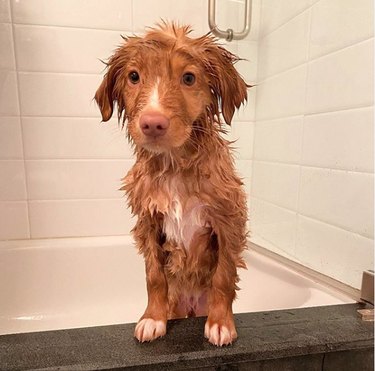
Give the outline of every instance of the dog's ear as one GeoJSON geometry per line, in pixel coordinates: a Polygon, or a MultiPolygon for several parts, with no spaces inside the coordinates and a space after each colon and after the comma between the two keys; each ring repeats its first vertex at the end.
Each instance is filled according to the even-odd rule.
{"type": "Polygon", "coordinates": [[[124,88],[127,79],[123,75],[126,65],[131,57],[128,52],[132,49],[129,46],[129,38],[123,37],[125,44],[118,48],[106,64],[107,66],[107,71],[100,86],[97,91],[94,98],[100,109],[103,121],[108,121],[112,116],[115,102],[117,103],[118,115],[119,121],[122,113],[125,109],[124,88]]]}
{"type": "MultiPolygon", "coordinates": [[[[220,106],[222,114],[226,123],[230,125],[236,108],[238,109],[243,102],[247,101],[247,89],[251,85],[247,85],[235,68],[234,65],[239,59],[239,58],[216,43],[214,39],[209,35],[206,37],[204,49],[204,64],[209,76],[209,84],[213,97],[216,101],[214,107],[220,106]]],[[[218,111],[214,113],[218,115],[218,111]]]]}
{"type": "Polygon", "coordinates": [[[105,75],[101,84],[97,90],[94,98],[100,109],[102,117],[102,121],[107,121],[111,118],[113,111],[113,86],[114,88],[113,74],[108,73],[111,71],[108,71],[106,75],[105,75]]]}

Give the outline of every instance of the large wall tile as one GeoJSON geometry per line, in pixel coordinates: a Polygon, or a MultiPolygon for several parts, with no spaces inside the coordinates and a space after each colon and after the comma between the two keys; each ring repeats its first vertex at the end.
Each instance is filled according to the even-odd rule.
{"type": "Polygon", "coordinates": [[[9,0],[0,0],[0,22],[10,22],[11,20],[10,7],[9,0]]]}
{"type": "Polygon", "coordinates": [[[309,20],[310,12],[303,12],[303,13],[294,18],[264,38],[259,43],[259,58],[263,62],[259,64],[258,71],[259,71],[258,80],[262,80],[280,72],[299,65],[305,62],[308,57],[308,40],[309,20]]]}
{"type": "Polygon", "coordinates": [[[0,117],[0,159],[23,159],[22,137],[20,121],[19,117],[0,117]]]}
{"type": "Polygon", "coordinates": [[[284,1],[266,0],[262,0],[261,21],[261,29],[260,36],[261,38],[268,34],[309,7],[310,3],[309,0],[292,0],[284,1]]]}
{"type": "MultiPolygon", "coordinates": [[[[305,64],[301,66],[287,71],[287,72],[280,74],[261,83],[257,87],[257,103],[256,116],[257,120],[261,120],[277,118],[302,114],[304,113],[305,93],[305,89],[307,68],[305,64]]],[[[258,63],[262,63],[261,59],[258,63]]]]}
{"type": "Polygon", "coordinates": [[[102,80],[102,76],[98,75],[60,74],[46,73],[19,73],[20,95],[21,110],[23,115],[30,116],[72,116],[85,117],[89,116],[100,117],[100,112],[93,99],[94,95],[102,80]]]}
{"type": "Polygon", "coordinates": [[[206,1],[196,1],[193,6],[191,0],[181,0],[177,1],[171,0],[156,1],[152,0],[133,1],[133,10],[134,32],[144,32],[146,27],[154,26],[163,19],[167,21],[174,21],[184,25],[191,25],[194,31],[193,36],[201,36],[204,32],[207,16],[207,8],[206,1]]]}
{"type": "Polygon", "coordinates": [[[258,43],[255,41],[249,41],[246,39],[238,42],[237,51],[237,56],[244,60],[240,60],[234,65],[244,79],[246,83],[250,84],[255,84],[257,81],[258,50],[258,43]]]}
{"type": "Polygon", "coordinates": [[[15,32],[18,69],[21,71],[62,72],[100,73],[104,70],[105,66],[100,60],[106,60],[112,55],[114,50],[123,42],[119,31],[93,30],[73,28],[22,25],[15,25],[15,32]]]}
{"type": "Polygon", "coordinates": [[[15,63],[13,47],[12,28],[10,23],[0,23],[0,69],[15,70],[15,63]]]}
{"type": "Polygon", "coordinates": [[[30,201],[29,206],[31,233],[31,238],[43,238],[83,236],[118,235],[129,234],[134,222],[124,199],[105,200],[95,199],[97,200],[74,200],[52,201],[30,201]]]}
{"type": "Polygon", "coordinates": [[[373,10],[373,0],[321,0],[312,7],[312,11],[310,57],[314,58],[359,42],[373,36],[373,21],[374,17],[373,10]]]}
{"type": "Polygon", "coordinates": [[[23,239],[30,238],[29,229],[27,201],[19,201],[17,202],[0,202],[0,214],[1,218],[0,229],[0,240],[17,239],[23,239]]]}
{"type": "Polygon", "coordinates": [[[58,161],[52,160],[44,160],[40,161],[26,161],[26,167],[28,186],[28,195],[30,200],[46,200],[99,198],[97,199],[114,198],[123,198],[124,192],[119,190],[122,185],[121,179],[126,175],[133,162],[130,160],[124,160],[120,161],[116,160],[91,161],[75,160],[76,161],[62,160],[58,161]]]}
{"type": "Polygon", "coordinates": [[[315,270],[332,277],[353,287],[360,289],[361,285],[362,274],[363,270],[372,269],[374,262],[373,240],[361,236],[333,226],[302,216],[298,216],[298,230],[297,239],[296,256],[301,263],[315,270]]]}
{"type": "Polygon", "coordinates": [[[374,124],[373,107],[360,109],[347,110],[325,114],[314,115],[305,117],[304,129],[303,152],[303,164],[315,166],[341,169],[359,171],[373,172],[374,168],[374,124]]]}
{"type": "Polygon", "coordinates": [[[255,126],[254,159],[259,160],[293,163],[299,163],[301,159],[302,133],[303,116],[296,116],[277,120],[267,121],[258,121],[255,126]]]}
{"type": "Polygon", "coordinates": [[[132,30],[132,0],[109,0],[105,1],[99,0],[66,0],[62,1],[58,0],[11,0],[13,9],[13,23],[48,25],[80,27],[117,30],[132,30]]]}
{"type": "Polygon", "coordinates": [[[307,113],[313,113],[368,106],[373,104],[373,41],[369,40],[313,61],[309,66],[307,87],[306,110],[307,113]]]}
{"type": "Polygon", "coordinates": [[[296,224],[296,213],[277,206],[271,203],[252,197],[250,203],[250,231],[251,241],[272,251],[290,258],[295,256],[296,224]]]}
{"type": "Polygon", "coordinates": [[[15,201],[26,200],[26,188],[25,179],[24,162],[21,160],[2,160],[0,163],[0,201],[15,201]]]}
{"type": "Polygon", "coordinates": [[[9,0],[0,0],[0,22],[10,22],[10,9],[9,0]]]}
{"type": "Polygon", "coordinates": [[[262,199],[275,204],[279,206],[293,210],[297,210],[298,189],[299,181],[299,175],[300,171],[299,166],[293,165],[289,165],[278,163],[271,163],[255,161],[253,162],[252,185],[252,196],[258,198],[262,199]]]}
{"type": "Polygon", "coordinates": [[[0,116],[15,116],[19,115],[19,109],[17,87],[17,83],[16,72],[8,70],[0,70],[0,116]]]}
{"type": "Polygon", "coordinates": [[[25,117],[22,119],[25,151],[25,158],[30,159],[63,159],[108,158],[127,159],[133,157],[133,151],[127,140],[125,128],[122,131],[116,119],[111,119],[109,122],[101,123],[99,118],[52,117],[25,117]]]}
{"type": "Polygon", "coordinates": [[[230,131],[231,132],[230,139],[235,141],[231,146],[234,150],[235,156],[240,159],[252,159],[253,155],[253,150],[254,128],[254,123],[248,122],[236,122],[232,124],[230,131]]]}
{"type": "Polygon", "coordinates": [[[374,222],[373,211],[374,199],[373,195],[374,183],[372,174],[357,173],[324,169],[311,168],[303,167],[301,174],[301,182],[300,191],[299,212],[304,215],[339,227],[362,235],[371,238],[373,237],[374,222]]]}

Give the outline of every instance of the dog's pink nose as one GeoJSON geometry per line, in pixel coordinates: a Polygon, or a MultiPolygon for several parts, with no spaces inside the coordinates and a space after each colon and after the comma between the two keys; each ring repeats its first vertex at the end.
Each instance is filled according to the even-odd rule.
{"type": "Polygon", "coordinates": [[[169,126],[169,119],[163,115],[158,113],[149,113],[143,114],[140,118],[140,127],[143,133],[147,136],[156,137],[163,136],[166,132],[169,126]]]}

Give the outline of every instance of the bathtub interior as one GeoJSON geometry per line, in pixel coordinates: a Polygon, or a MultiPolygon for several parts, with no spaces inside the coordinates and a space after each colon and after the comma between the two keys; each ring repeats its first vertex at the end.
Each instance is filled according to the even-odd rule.
{"type": "MultiPolygon", "coordinates": [[[[143,312],[147,299],[143,258],[137,252],[130,237],[109,237],[80,238],[26,241],[22,244],[9,242],[0,244],[0,334],[41,331],[136,322],[143,312]]],[[[305,275],[253,249],[249,249],[245,254],[248,269],[240,271],[240,290],[234,305],[234,312],[238,313],[350,303],[354,302],[353,298],[305,275]]]]}

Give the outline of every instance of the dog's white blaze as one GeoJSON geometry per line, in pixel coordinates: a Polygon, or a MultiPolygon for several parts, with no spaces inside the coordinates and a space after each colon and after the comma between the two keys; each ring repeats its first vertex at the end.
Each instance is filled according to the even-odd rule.
{"type": "Polygon", "coordinates": [[[160,78],[157,78],[157,80],[151,92],[150,98],[148,104],[148,106],[156,109],[160,109],[159,92],[159,88],[160,78]]]}
{"type": "Polygon", "coordinates": [[[173,241],[184,246],[187,251],[189,249],[192,239],[196,231],[204,226],[205,224],[201,217],[202,204],[197,201],[184,210],[183,211],[182,205],[178,197],[175,197],[166,213],[164,215],[163,231],[166,235],[167,240],[173,241]]]}
{"type": "Polygon", "coordinates": [[[172,241],[183,246],[187,251],[190,247],[190,245],[196,231],[206,226],[206,224],[202,217],[202,212],[204,205],[197,197],[188,197],[180,192],[185,192],[185,188],[181,179],[173,178],[168,188],[168,192],[170,196],[169,204],[164,212],[163,231],[166,235],[167,241],[172,241]]]}

